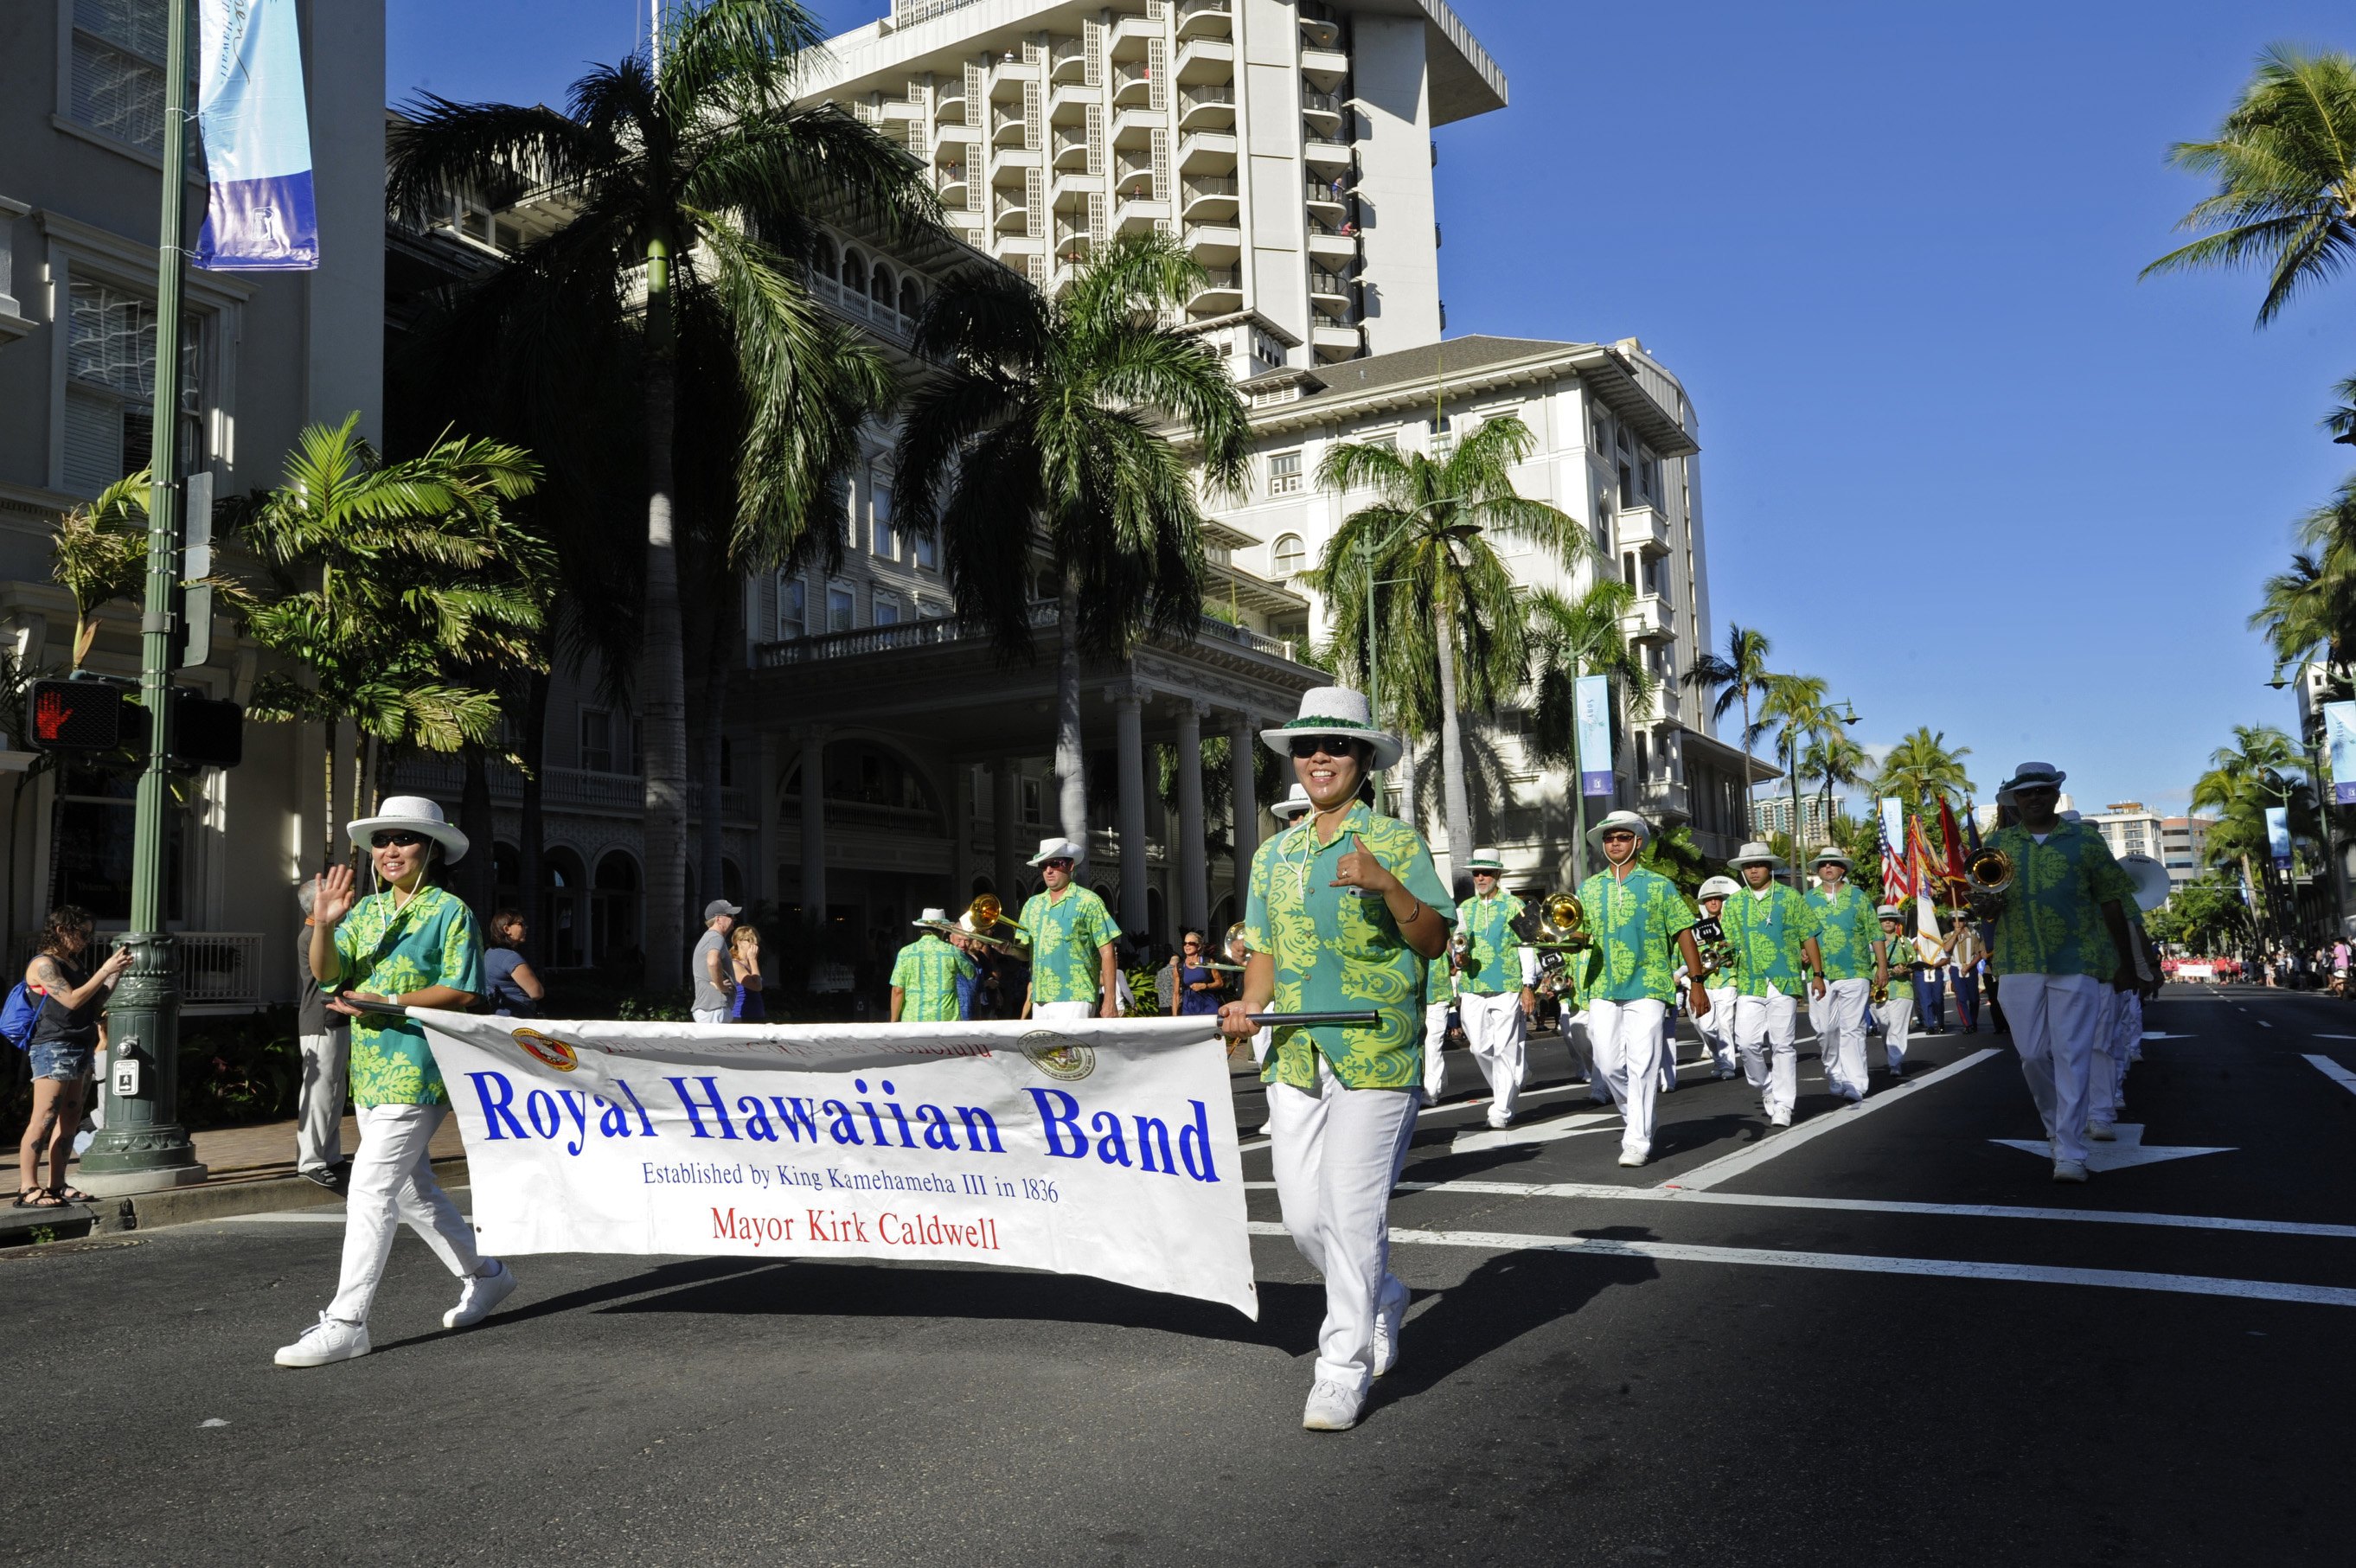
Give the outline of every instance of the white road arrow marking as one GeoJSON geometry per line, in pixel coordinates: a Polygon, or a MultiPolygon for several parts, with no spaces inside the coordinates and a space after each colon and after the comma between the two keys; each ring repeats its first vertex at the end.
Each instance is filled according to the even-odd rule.
{"type": "MultiPolygon", "coordinates": [[[[2329,1058],[2318,1055],[2307,1055],[2305,1059],[2336,1082],[2356,1093],[2356,1075],[2329,1058]]],[[[2318,1036],[2344,1038],[2349,1036],[2318,1036]]]]}
{"type": "Polygon", "coordinates": [[[1459,1133],[1451,1145],[1450,1154],[1465,1154],[1505,1147],[1537,1145],[1607,1129],[1604,1124],[1620,1125],[1623,1119],[1615,1112],[1599,1112],[1572,1116],[1562,1121],[1496,1130],[1483,1128],[1459,1133]]]}
{"type": "MultiPolygon", "coordinates": [[[[2215,1153],[2234,1152],[2231,1147],[2149,1147],[2142,1144],[2143,1124],[2120,1123],[2115,1126],[2115,1143],[2089,1143],[2088,1170],[2100,1173],[2215,1153]]],[[[2045,1141],[1993,1139],[1989,1141],[2047,1159],[2052,1157],[2045,1141]]]]}

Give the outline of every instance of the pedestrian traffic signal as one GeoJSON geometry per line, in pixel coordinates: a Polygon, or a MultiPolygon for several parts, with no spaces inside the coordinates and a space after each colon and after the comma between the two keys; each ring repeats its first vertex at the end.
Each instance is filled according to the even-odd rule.
{"type": "Polygon", "coordinates": [[[176,766],[190,768],[200,767],[234,768],[241,762],[242,707],[234,702],[200,696],[185,688],[174,688],[173,754],[176,766]]]}
{"type": "Polygon", "coordinates": [[[32,682],[26,696],[34,746],[48,751],[110,751],[122,744],[123,693],[114,685],[100,681],[43,680],[32,682]]]}

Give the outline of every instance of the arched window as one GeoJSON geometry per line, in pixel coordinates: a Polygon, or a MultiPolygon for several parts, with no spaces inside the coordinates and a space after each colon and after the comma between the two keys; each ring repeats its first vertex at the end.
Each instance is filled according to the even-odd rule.
{"type": "Polygon", "coordinates": [[[732,903],[743,904],[744,897],[744,875],[738,865],[732,858],[723,857],[723,897],[732,903]]]}
{"type": "Polygon", "coordinates": [[[1305,550],[1301,538],[1294,534],[1284,534],[1276,541],[1272,549],[1273,574],[1280,579],[1289,578],[1302,570],[1305,563],[1305,550]]]}
{"type": "Polygon", "coordinates": [[[913,277],[905,277],[901,284],[899,293],[899,312],[912,320],[921,313],[923,303],[922,292],[913,277]]]}
{"type": "Polygon", "coordinates": [[[844,286],[855,292],[863,290],[866,274],[866,261],[857,250],[849,250],[844,252],[841,272],[841,280],[844,286]]]}
{"type": "Polygon", "coordinates": [[[987,875],[976,875],[972,880],[970,886],[970,893],[974,897],[985,895],[995,895],[994,879],[987,875]]]}
{"type": "Polygon", "coordinates": [[[890,306],[894,297],[894,276],[884,264],[878,263],[873,267],[870,282],[870,295],[873,300],[890,306]]]}
{"type": "Polygon", "coordinates": [[[634,858],[622,850],[609,851],[597,864],[591,897],[591,936],[592,961],[603,965],[637,950],[639,945],[639,872],[634,858]]]}
{"type": "Polygon", "coordinates": [[[830,279],[839,275],[840,255],[838,248],[830,237],[821,233],[816,239],[813,252],[813,270],[830,279]]]}

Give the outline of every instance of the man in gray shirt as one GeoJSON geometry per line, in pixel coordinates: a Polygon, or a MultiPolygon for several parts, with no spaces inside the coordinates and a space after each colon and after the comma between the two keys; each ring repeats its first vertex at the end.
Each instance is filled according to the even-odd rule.
{"type": "Polygon", "coordinates": [[[707,929],[693,950],[691,967],[694,989],[691,1005],[692,1017],[699,1023],[718,1024],[728,1020],[734,986],[733,969],[728,951],[728,938],[741,908],[717,898],[706,905],[703,912],[707,929]]]}
{"type": "Polygon", "coordinates": [[[337,1015],[329,1014],[309,963],[314,884],[306,879],[298,888],[298,902],[305,918],[297,935],[298,1041],[302,1072],[296,1128],[298,1174],[329,1191],[342,1192],[349,1170],[341,1149],[341,1123],[345,1110],[348,1030],[337,1015]]]}

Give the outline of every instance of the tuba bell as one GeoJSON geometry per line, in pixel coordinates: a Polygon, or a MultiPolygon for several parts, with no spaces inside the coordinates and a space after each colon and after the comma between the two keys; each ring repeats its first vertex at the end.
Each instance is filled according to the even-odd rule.
{"type": "Polygon", "coordinates": [[[2015,867],[2009,854],[1991,845],[1984,845],[1967,856],[1965,866],[1965,878],[1974,893],[1993,897],[2004,894],[2011,886],[2015,874],[2015,867]]]}
{"type": "Polygon", "coordinates": [[[2159,860],[2146,854],[2132,853],[2118,856],[2117,865],[2135,883],[2135,897],[2137,908],[2147,912],[2159,908],[2170,897],[2171,886],[2166,867],[2159,860]]]}
{"type": "Polygon", "coordinates": [[[1583,906],[1575,895],[1566,891],[1547,895],[1542,901],[1534,946],[1575,950],[1586,947],[1591,940],[1585,929],[1583,906]]]}

